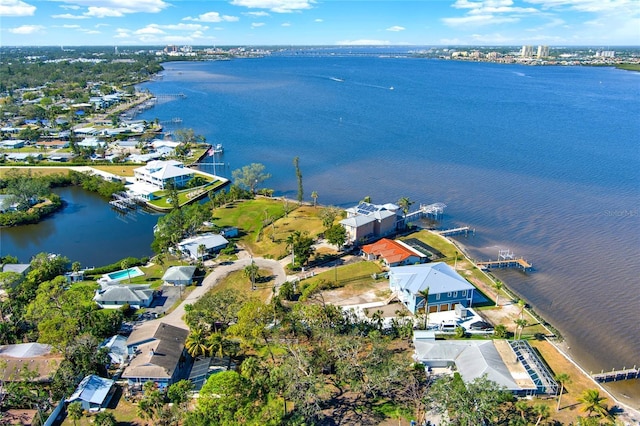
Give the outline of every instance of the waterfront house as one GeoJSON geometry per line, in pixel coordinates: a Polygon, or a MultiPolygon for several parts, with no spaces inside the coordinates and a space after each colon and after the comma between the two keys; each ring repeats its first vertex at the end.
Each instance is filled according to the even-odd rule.
{"type": "Polygon", "coordinates": [[[440,369],[444,372],[450,372],[453,367],[460,375],[463,381],[467,383],[484,376],[518,396],[526,396],[542,394],[557,395],[558,387],[552,375],[526,341],[488,340],[436,340],[433,332],[427,331],[415,331],[413,340],[414,344],[414,360],[421,363],[431,370],[440,369]]]}
{"type": "Polygon", "coordinates": [[[363,257],[367,260],[382,260],[386,266],[399,266],[419,263],[423,263],[428,260],[426,255],[416,250],[410,246],[399,240],[391,240],[386,238],[382,238],[378,242],[362,246],[363,257]]]}
{"type": "Polygon", "coordinates": [[[128,353],[133,357],[121,376],[127,380],[130,386],[140,387],[149,380],[153,382],[162,389],[181,379],[187,373],[189,365],[188,360],[189,358],[185,350],[185,342],[189,332],[188,330],[157,321],[153,321],[142,325],[134,330],[127,340],[128,353]]]}
{"type": "Polygon", "coordinates": [[[26,277],[27,273],[31,270],[31,265],[29,264],[3,264],[5,265],[1,265],[0,270],[3,272],[12,272],[17,273],[25,277],[26,277]]]}
{"type": "Polygon", "coordinates": [[[80,402],[83,410],[90,411],[98,411],[108,405],[113,395],[115,389],[114,386],[115,381],[110,379],[102,378],[95,375],[89,375],[84,377],[74,392],[69,398],[64,401],[68,403],[80,402]]]}
{"type": "Polygon", "coordinates": [[[390,267],[389,276],[390,289],[407,308],[412,314],[424,313],[426,308],[430,312],[453,311],[458,303],[464,307],[470,307],[473,299],[474,287],[448,265],[442,262],[436,263],[390,267]],[[420,293],[428,289],[429,294],[427,302],[420,293]]]}
{"type": "Polygon", "coordinates": [[[173,184],[177,188],[183,188],[189,180],[193,178],[195,171],[184,167],[183,163],[174,160],[164,161],[157,160],[152,161],[141,167],[134,169],[134,177],[136,181],[148,184],[153,186],[160,190],[165,189],[169,184],[173,184]]]}
{"type": "Polygon", "coordinates": [[[196,266],[173,266],[168,268],[162,278],[166,285],[170,285],[179,286],[177,285],[185,286],[190,285],[193,280],[193,277],[196,270],[196,266]]]}
{"type": "Polygon", "coordinates": [[[181,252],[194,260],[198,260],[212,255],[228,245],[229,241],[220,234],[207,233],[186,239],[177,244],[181,252]]]}
{"type": "Polygon", "coordinates": [[[150,306],[153,299],[154,292],[149,285],[130,285],[106,283],[103,288],[97,291],[93,299],[100,307],[108,309],[118,309],[127,304],[136,309],[150,306]]]}
{"type": "Polygon", "coordinates": [[[399,207],[395,204],[389,203],[382,205],[363,202],[354,207],[346,209],[347,217],[339,222],[345,228],[347,239],[347,243],[354,244],[359,244],[393,234],[396,230],[402,218],[399,207]]]}

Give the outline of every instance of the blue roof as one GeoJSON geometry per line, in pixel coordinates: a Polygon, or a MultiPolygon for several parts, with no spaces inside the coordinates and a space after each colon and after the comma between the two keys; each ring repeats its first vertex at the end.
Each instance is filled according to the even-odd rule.
{"type": "Polygon", "coordinates": [[[69,402],[73,402],[77,400],[85,401],[94,404],[102,405],[114,383],[114,380],[102,378],[95,375],[89,375],[83,379],[72,396],[65,401],[69,402]]]}
{"type": "Polygon", "coordinates": [[[436,294],[457,291],[471,290],[475,288],[448,265],[442,262],[436,263],[391,267],[389,273],[390,280],[398,287],[403,290],[408,290],[410,294],[418,294],[419,291],[424,291],[428,286],[430,294],[436,294]]]}

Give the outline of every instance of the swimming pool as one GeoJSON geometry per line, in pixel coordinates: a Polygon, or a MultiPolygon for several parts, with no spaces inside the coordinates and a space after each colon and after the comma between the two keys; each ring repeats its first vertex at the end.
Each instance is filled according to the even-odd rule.
{"type": "Polygon", "coordinates": [[[133,267],[127,269],[114,272],[105,275],[103,276],[111,281],[118,281],[137,277],[145,275],[138,267],[133,267]]]}

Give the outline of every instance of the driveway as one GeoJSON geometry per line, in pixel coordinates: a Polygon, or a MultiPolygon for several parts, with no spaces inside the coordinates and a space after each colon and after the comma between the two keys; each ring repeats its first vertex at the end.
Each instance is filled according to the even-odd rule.
{"type": "Polygon", "coordinates": [[[193,304],[228,274],[235,271],[242,270],[253,260],[259,268],[271,270],[275,278],[275,285],[277,290],[286,280],[286,275],[283,267],[278,261],[274,260],[259,258],[251,258],[248,253],[243,251],[238,254],[239,259],[231,263],[218,266],[203,280],[202,285],[196,287],[179,306],[167,315],[152,321],[159,321],[182,328],[189,329],[183,319],[186,304],[193,304]]]}

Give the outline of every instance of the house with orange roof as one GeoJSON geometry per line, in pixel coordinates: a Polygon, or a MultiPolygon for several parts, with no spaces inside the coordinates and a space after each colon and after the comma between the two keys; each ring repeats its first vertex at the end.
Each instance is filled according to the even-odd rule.
{"type": "Polygon", "coordinates": [[[362,246],[363,257],[368,260],[382,260],[388,267],[424,263],[428,260],[427,256],[399,240],[394,240],[383,238],[374,243],[362,246]]]}

